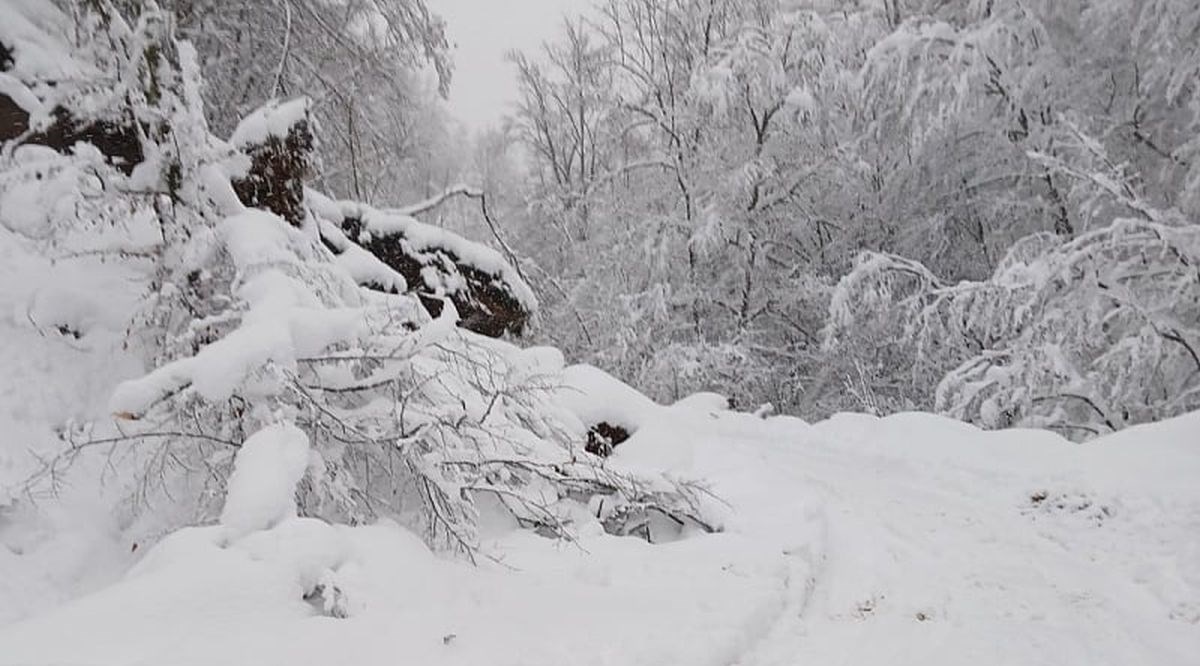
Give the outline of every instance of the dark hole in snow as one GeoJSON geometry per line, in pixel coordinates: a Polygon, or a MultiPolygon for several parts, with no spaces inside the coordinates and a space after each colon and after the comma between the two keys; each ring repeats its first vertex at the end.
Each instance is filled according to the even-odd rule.
{"type": "Polygon", "coordinates": [[[619,505],[602,513],[600,522],[606,533],[618,536],[628,536],[638,538],[650,543],[670,543],[684,538],[689,527],[704,532],[712,531],[687,516],[673,513],[644,503],[632,503],[619,505]]]}
{"type": "Polygon", "coordinates": [[[14,64],[12,49],[0,41],[0,72],[6,72],[10,70],[14,64]]]}
{"type": "Polygon", "coordinates": [[[601,422],[588,429],[585,451],[603,457],[609,456],[617,446],[624,442],[630,437],[631,433],[625,428],[605,422],[601,422]]]}
{"type": "Polygon", "coordinates": [[[303,596],[303,600],[309,604],[318,614],[339,619],[346,619],[349,615],[346,606],[345,596],[341,589],[335,585],[321,583],[303,596]]]}

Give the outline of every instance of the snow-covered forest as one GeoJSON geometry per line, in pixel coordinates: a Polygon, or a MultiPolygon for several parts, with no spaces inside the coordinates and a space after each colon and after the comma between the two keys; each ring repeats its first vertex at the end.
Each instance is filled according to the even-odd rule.
{"type": "Polygon", "coordinates": [[[0,0],[0,666],[68,664],[648,664],[1195,664],[1200,654],[1200,5],[1194,0],[596,0],[542,45],[508,53],[516,101],[497,124],[469,130],[447,109],[457,50],[434,0],[0,0]]]}

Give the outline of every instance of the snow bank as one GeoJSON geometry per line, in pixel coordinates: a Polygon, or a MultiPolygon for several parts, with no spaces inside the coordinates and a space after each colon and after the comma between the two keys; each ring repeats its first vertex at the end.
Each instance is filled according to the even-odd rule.
{"type": "Polygon", "coordinates": [[[591,426],[604,422],[621,427],[632,432],[659,415],[663,408],[649,398],[599,368],[584,364],[568,366],[562,374],[563,387],[558,400],[586,425],[591,426]]]}
{"type": "MultiPolygon", "coordinates": [[[[45,202],[55,203],[58,183],[42,179],[43,191],[10,181],[0,191],[0,625],[42,610],[109,583],[128,564],[130,544],[119,541],[123,515],[114,510],[122,483],[100,460],[81,462],[70,477],[53,477],[46,473],[70,443],[116,435],[107,418],[106,399],[118,382],[143,373],[138,337],[128,330],[150,281],[148,262],[111,260],[119,248],[141,247],[151,232],[137,216],[118,227],[71,233],[50,226],[45,202]],[[43,500],[51,478],[59,483],[59,495],[52,501],[43,500]],[[53,246],[47,249],[45,237],[53,232],[53,246]]],[[[63,158],[46,148],[29,146],[14,151],[13,160],[30,167],[60,165],[63,158]]],[[[73,205],[72,198],[57,205],[73,205]]]]}
{"type": "Polygon", "coordinates": [[[683,397],[670,406],[660,405],[627,384],[595,366],[580,364],[566,367],[562,373],[562,387],[558,395],[558,402],[587,425],[593,425],[603,422],[619,426],[631,432],[645,425],[672,419],[671,413],[680,411],[704,414],[712,414],[729,411],[729,400],[725,396],[710,392],[701,392],[683,397]]]}

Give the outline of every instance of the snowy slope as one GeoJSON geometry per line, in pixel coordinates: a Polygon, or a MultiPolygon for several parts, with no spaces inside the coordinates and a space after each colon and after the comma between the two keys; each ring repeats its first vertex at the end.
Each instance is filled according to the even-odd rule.
{"type": "Polygon", "coordinates": [[[1196,664],[1200,640],[1200,413],[1133,429],[1081,446],[1038,431],[983,432],[957,422],[923,414],[843,415],[812,425],[787,417],[766,419],[725,411],[704,396],[670,408],[654,405],[577,368],[566,375],[627,409],[637,431],[610,460],[617,467],[707,478],[723,503],[712,504],[725,530],[662,544],[609,536],[581,513],[578,544],[565,544],[507,528],[499,514],[489,521],[488,559],[475,566],[434,556],[416,538],[394,525],[349,528],[294,517],[246,536],[222,526],[187,529],[168,538],[109,589],[0,630],[0,664],[674,664],[1196,664]],[[314,579],[327,582],[319,598],[300,599],[314,579]]]}

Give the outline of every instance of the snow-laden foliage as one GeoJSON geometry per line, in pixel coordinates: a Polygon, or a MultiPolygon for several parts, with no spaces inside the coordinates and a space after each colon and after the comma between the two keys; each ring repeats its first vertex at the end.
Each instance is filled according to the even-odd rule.
{"type": "Polygon", "coordinates": [[[421,196],[442,168],[450,147],[448,123],[437,104],[449,86],[451,73],[450,50],[442,21],[423,0],[162,0],[159,4],[177,19],[179,35],[195,44],[205,85],[202,92],[213,132],[227,137],[244,117],[273,98],[311,97],[313,118],[320,127],[316,181],[322,188],[366,201],[393,201],[401,197],[421,196]]]}
{"type": "MultiPolygon", "coordinates": [[[[523,100],[514,119],[518,137],[531,151],[527,222],[518,241],[548,276],[544,296],[547,339],[637,382],[664,400],[707,388],[720,390],[747,404],[769,402],[808,417],[846,408],[935,409],[934,389],[947,371],[971,357],[946,340],[917,363],[886,325],[857,327],[827,345],[821,332],[833,313],[852,307],[861,322],[875,317],[849,284],[836,295],[834,286],[854,269],[862,275],[888,255],[896,291],[968,281],[986,284],[1017,257],[1059,264],[1052,252],[1092,233],[1122,235],[1113,224],[1131,218],[1181,229],[1199,220],[1196,142],[1200,116],[1196,34],[1200,10],[1191,0],[1073,2],[1000,0],[829,2],[818,0],[690,1],[608,0],[546,49],[581,57],[553,59],[533,76],[522,67],[523,100]],[[587,138],[588,169],[557,170],[580,142],[587,138]]],[[[1088,380],[1119,385],[1116,365],[1088,380]]],[[[1072,290],[1070,308],[1086,308],[1087,297],[1072,290]]],[[[1193,327],[1185,311],[1180,329],[1193,327]]]]}
{"type": "Polygon", "coordinates": [[[919,20],[909,20],[873,48],[863,73],[867,93],[884,90],[870,127],[879,146],[899,139],[922,170],[896,172],[893,207],[924,247],[902,242],[862,256],[834,293],[826,345],[829,353],[868,367],[893,408],[929,406],[987,426],[1030,425],[1057,428],[1078,439],[1195,409],[1197,375],[1196,228],[1193,133],[1200,126],[1193,33],[1200,16],[1193,2],[989,4],[986,13],[954,2],[919,20]],[[940,237],[947,214],[958,217],[965,235],[940,237]],[[962,250],[972,248],[984,262],[964,271],[962,250]]]}
{"type": "MultiPolygon", "coordinates": [[[[42,146],[5,144],[0,200],[5,202],[5,229],[44,253],[59,253],[67,239],[76,255],[102,254],[115,263],[134,266],[138,277],[124,287],[135,303],[123,348],[145,362],[147,371],[116,386],[108,406],[114,421],[74,424],[61,431],[66,450],[46,457],[29,490],[69,481],[72,463],[102,452],[119,483],[128,484],[135,507],[155,506],[162,523],[221,521],[257,530],[292,512],[352,524],[393,516],[421,530],[430,543],[475,553],[478,501],[499,502],[523,525],[570,538],[571,515],[597,495],[623,510],[605,517],[612,531],[629,532],[649,512],[706,527],[698,512],[699,487],[652,477],[642,479],[610,471],[583,449],[588,426],[560,405],[562,357],[479,336],[459,328],[450,285],[421,295],[442,302],[435,319],[399,277],[393,290],[366,290],[322,236],[319,217],[301,208],[298,220],[246,206],[233,184],[255,166],[239,149],[286,136],[309,116],[307,103],[269,104],[242,124],[230,145],[207,132],[200,95],[202,80],[192,48],[174,38],[172,17],[149,4],[129,15],[104,2],[73,5],[73,17],[47,9],[48,24],[34,34],[58,43],[52,57],[81,62],[87,77],[60,79],[44,90],[32,78],[23,90],[43,103],[134,127],[143,159],[130,170],[85,142],[58,153],[42,146]],[[162,508],[166,503],[182,507],[182,518],[162,508]],[[93,80],[113,81],[102,89],[85,84],[93,80]],[[87,246],[116,237],[97,251],[87,246]]],[[[409,244],[452,248],[457,260],[504,281],[532,303],[528,289],[497,253],[399,214],[363,219],[370,225],[404,223],[409,244]]],[[[87,334],[86,310],[68,303],[39,323],[76,337],[87,334]]],[[[37,56],[18,42],[17,62],[37,56]]],[[[301,178],[298,173],[264,173],[261,178],[301,178]]],[[[334,204],[314,193],[310,202],[334,204]]]]}
{"type": "Polygon", "coordinates": [[[893,255],[865,254],[835,292],[826,343],[838,353],[867,354],[868,343],[876,342],[873,361],[888,353],[911,369],[908,377],[915,392],[935,390],[937,409],[986,427],[1027,426],[1050,427],[1077,439],[1113,431],[1135,423],[1155,421],[1200,408],[1200,250],[1200,224],[1173,225],[1126,219],[1066,242],[1052,235],[1032,236],[1014,245],[989,280],[947,285],[919,264],[893,255]]]}
{"type": "Polygon", "coordinates": [[[531,248],[539,267],[548,273],[546,336],[556,344],[632,378],[654,396],[668,401],[702,387],[723,391],[746,403],[772,401],[794,406],[799,392],[792,369],[808,361],[829,281],[807,269],[785,270],[812,256],[809,230],[788,224],[806,186],[820,187],[837,177],[807,162],[813,147],[788,132],[798,124],[836,122],[815,100],[839,94],[845,83],[821,75],[819,62],[843,58],[855,50],[837,43],[822,13],[806,9],[785,10],[773,2],[658,3],[641,0],[621,0],[601,4],[593,18],[569,30],[562,41],[546,46],[548,65],[518,59],[523,100],[515,120],[519,138],[533,151],[530,204],[536,221],[519,245],[531,248]],[[782,370],[766,380],[753,368],[782,370]],[[682,372],[674,358],[690,366],[682,372]]]}

